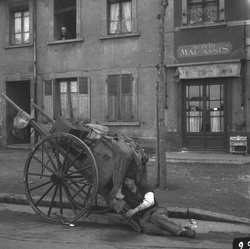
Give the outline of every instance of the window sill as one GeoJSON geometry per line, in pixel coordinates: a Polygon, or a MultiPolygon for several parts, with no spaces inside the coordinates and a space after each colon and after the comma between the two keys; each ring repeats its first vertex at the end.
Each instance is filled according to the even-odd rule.
{"type": "Polygon", "coordinates": [[[138,32],[134,33],[130,33],[118,34],[112,34],[104,36],[102,36],[98,39],[102,40],[113,39],[121,38],[134,37],[140,36],[140,33],[138,32]]]}
{"type": "Polygon", "coordinates": [[[73,39],[61,40],[57,40],[50,42],[46,43],[49,45],[54,45],[63,44],[67,43],[65,44],[70,43],[83,42],[83,38],[76,38],[78,39],[73,39]]]}
{"type": "Polygon", "coordinates": [[[181,26],[180,29],[184,30],[189,29],[204,28],[211,28],[215,27],[226,26],[226,22],[220,22],[218,23],[211,24],[195,25],[189,25],[181,26]]]}
{"type": "Polygon", "coordinates": [[[26,44],[14,45],[6,45],[5,48],[6,49],[23,48],[28,47],[33,47],[33,44],[28,43],[30,44],[26,44]]]}
{"type": "Polygon", "coordinates": [[[103,122],[100,124],[107,126],[139,126],[140,124],[140,122],[138,121],[136,122],[103,122]]]}

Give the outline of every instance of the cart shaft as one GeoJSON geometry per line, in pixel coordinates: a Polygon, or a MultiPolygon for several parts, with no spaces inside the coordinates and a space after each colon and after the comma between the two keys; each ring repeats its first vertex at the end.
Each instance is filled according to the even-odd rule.
{"type": "Polygon", "coordinates": [[[31,103],[33,107],[43,115],[46,119],[52,123],[56,122],[54,121],[56,120],[54,120],[47,115],[41,108],[34,103],[34,101],[31,102],[31,103]]]}
{"type": "MultiPolygon", "coordinates": [[[[35,121],[33,119],[30,115],[23,110],[8,97],[3,93],[2,94],[2,95],[6,101],[10,104],[19,112],[20,112],[23,117],[29,120],[30,125],[43,137],[44,137],[50,134],[48,131],[47,131],[40,125],[35,121]]],[[[40,113],[41,112],[47,116],[44,112],[40,109],[40,113]]],[[[54,120],[51,121],[55,122],[54,120]]]]}
{"type": "Polygon", "coordinates": [[[9,103],[18,111],[22,111],[22,115],[26,118],[30,120],[33,118],[27,113],[23,110],[9,98],[3,93],[2,94],[2,95],[8,103],[9,103]]]}

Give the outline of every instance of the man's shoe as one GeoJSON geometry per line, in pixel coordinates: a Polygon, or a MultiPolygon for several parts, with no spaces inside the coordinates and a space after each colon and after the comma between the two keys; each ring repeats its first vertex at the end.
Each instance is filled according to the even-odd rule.
{"type": "Polygon", "coordinates": [[[131,226],[135,231],[140,232],[141,232],[142,229],[138,222],[133,219],[132,217],[129,217],[125,214],[127,213],[120,212],[120,213],[123,217],[124,219],[125,217],[125,222],[131,226]]]}
{"type": "Polygon", "coordinates": [[[134,217],[128,217],[126,214],[126,212],[124,208],[123,209],[119,214],[124,218],[126,223],[130,225],[135,231],[140,232],[142,231],[142,229],[139,223],[132,218],[134,217]]]}
{"type": "Polygon", "coordinates": [[[180,234],[180,236],[191,238],[194,238],[196,234],[195,230],[194,230],[189,227],[186,226],[182,228],[184,229],[180,234]]]}
{"type": "Polygon", "coordinates": [[[126,222],[137,232],[141,232],[142,230],[141,226],[134,220],[132,219],[126,220],[126,222]]]}

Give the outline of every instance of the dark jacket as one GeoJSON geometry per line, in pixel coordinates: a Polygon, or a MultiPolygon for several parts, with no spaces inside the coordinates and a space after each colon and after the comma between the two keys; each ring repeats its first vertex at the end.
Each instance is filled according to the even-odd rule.
{"type": "Polygon", "coordinates": [[[61,30],[60,32],[59,39],[62,40],[71,39],[72,38],[71,33],[67,30],[64,34],[61,30]]]}

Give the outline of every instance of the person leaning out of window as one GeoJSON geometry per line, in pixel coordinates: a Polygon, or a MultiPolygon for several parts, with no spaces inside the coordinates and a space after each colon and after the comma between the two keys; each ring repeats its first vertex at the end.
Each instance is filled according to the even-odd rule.
{"type": "Polygon", "coordinates": [[[71,37],[72,37],[70,32],[66,27],[62,27],[60,33],[59,39],[62,40],[71,39],[71,37]]]}

